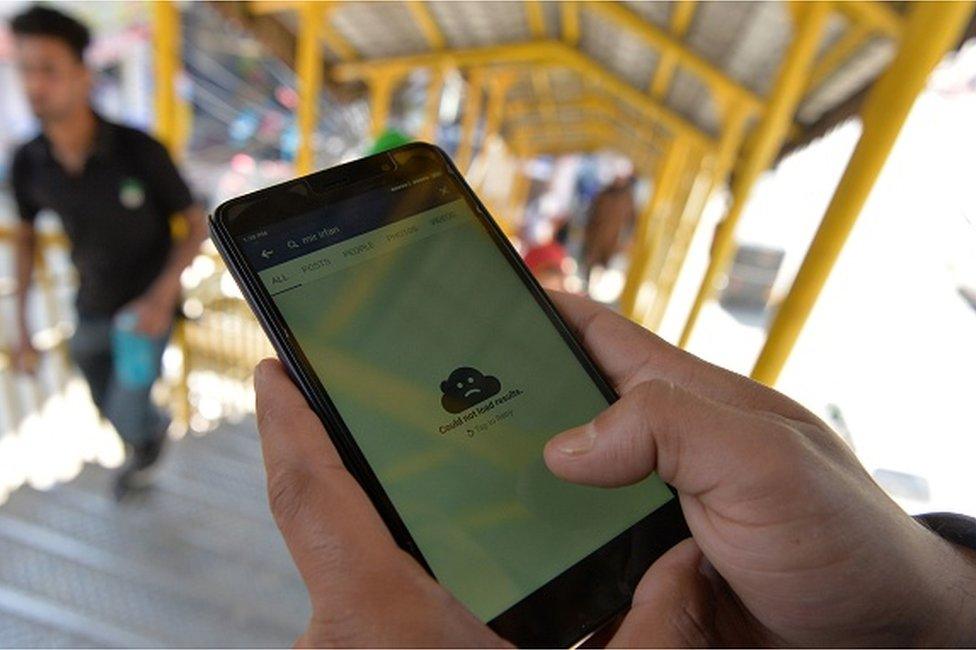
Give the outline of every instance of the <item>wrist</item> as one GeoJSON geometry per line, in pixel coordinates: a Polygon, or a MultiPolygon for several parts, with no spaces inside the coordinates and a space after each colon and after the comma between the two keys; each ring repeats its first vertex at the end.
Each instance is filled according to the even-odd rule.
{"type": "Polygon", "coordinates": [[[161,278],[150,288],[146,295],[152,302],[175,305],[180,296],[181,286],[178,277],[175,281],[169,278],[161,278]]]}
{"type": "Polygon", "coordinates": [[[951,646],[970,647],[976,645],[976,551],[953,543],[931,531],[926,531],[933,553],[933,558],[930,565],[931,597],[928,603],[921,603],[923,614],[920,631],[917,641],[919,645],[944,647],[951,646]]]}

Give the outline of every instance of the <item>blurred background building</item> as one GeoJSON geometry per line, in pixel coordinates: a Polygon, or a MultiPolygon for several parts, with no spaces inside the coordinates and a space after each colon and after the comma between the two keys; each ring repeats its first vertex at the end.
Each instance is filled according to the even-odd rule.
{"type": "MultiPolygon", "coordinates": [[[[106,117],[148,129],[168,145],[208,209],[232,196],[362,155],[380,142],[406,137],[434,141],[450,153],[544,284],[593,296],[704,358],[780,388],[829,421],[850,443],[877,481],[910,512],[951,510],[976,514],[976,482],[972,477],[976,416],[970,406],[976,375],[976,65],[972,3],[822,2],[411,2],[53,2],[92,26],[96,39],[88,55],[99,76],[92,102],[106,117]]],[[[64,351],[73,329],[73,274],[57,215],[45,215],[32,320],[44,361],[36,378],[14,373],[7,352],[13,330],[12,201],[7,188],[11,151],[37,131],[19,87],[11,34],[0,24],[0,645],[278,645],[291,642],[307,615],[304,593],[267,511],[252,412],[251,369],[271,349],[209,242],[183,277],[183,314],[155,391],[174,416],[174,444],[155,489],[119,506],[106,494],[107,470],[122,462],[122,447],[94,410],[64,351]]],[[[27,8],[25,2],[0,3],[0,20],[27,8]]]]}

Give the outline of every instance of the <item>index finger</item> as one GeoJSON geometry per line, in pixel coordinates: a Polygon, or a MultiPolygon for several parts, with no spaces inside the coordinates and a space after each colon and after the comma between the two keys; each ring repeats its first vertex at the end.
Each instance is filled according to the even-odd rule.
{"type": "Polygon", "coordinates": [[[714,400],[739,407],[771,411],[790,418],[806,421],[816,421],[815,416],[789,398],[746,377],[716,366],[670,344],[651,332],[602,305],[580,296],[549,290],[549,295],[573,332],[619,393],[625,393],[641,383],[661,378],[714,400]]]}

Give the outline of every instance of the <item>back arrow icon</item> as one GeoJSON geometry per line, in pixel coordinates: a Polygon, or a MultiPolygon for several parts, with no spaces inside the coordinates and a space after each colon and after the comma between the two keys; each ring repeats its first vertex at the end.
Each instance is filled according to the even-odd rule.
{"type": "Polygon", "coordinates": [[[261,256],[266,259],[267,259],[272,256],[273,252],[273,250],[264,249],[263,251],[262,249],[261,256]]]}

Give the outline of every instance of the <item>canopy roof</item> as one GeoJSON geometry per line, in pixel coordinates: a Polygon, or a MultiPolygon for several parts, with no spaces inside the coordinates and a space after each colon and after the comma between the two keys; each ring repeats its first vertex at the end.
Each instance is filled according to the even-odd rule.
{"type": "MultiPolygon", "coordinates": [[[[418,67],[488,68],[491,74],[508,68],[519,72],[506,88],[506,133],[535,133],[541,140],[549,130],[562,134],[561,142],[598,124],[603,137],[616,130],[626,139],[653,144],[663,135],[684,132],[701,144],[714,144],[722,131],[724,108],[736,101],[749,108],[752,118],[761,116],[802,12],[802,3],[694,1],[664,2],[538,2],[532,0],[507,2],[332,2],[312,14],[304,4],[287,2],[250,2],[242,13],[254,20],[275,20],[295,35],[301,22],[314,16],[332,78],[339,81],[368,80],[380,74],[402,74],[418,67]]],[[[819,51],[794,118],[793,141],[800,139],[816,124],[872,82],[891,58],[902,29],[901,6],[882,2],[837,3],[820,38],[819,51]]]]}

